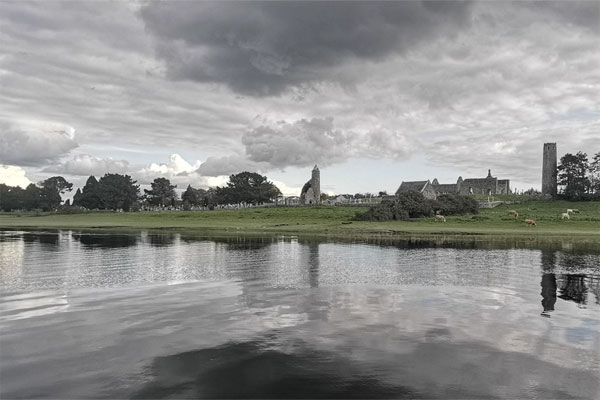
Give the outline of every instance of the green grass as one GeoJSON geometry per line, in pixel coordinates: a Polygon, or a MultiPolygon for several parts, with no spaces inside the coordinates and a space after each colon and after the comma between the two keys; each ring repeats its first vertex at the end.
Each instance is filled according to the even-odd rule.
{"type": "Polygon", "coordinates": [[[540,239],[551,236],[587,236],[600,243],[600,202],[531,201],[519,204],[503,205],[493,209],[482,209],[478,215],[447,217],[447,223],[437,222],[433,218],[413,221],[372,222],[352,221],[356,212],[366,210],[359,207],[311,207],[206,211],[192,212],[128,213],[95,213],[60,215],[30,215],[0,214],[0,229],[83,229],[135,230],[144,229],[193,230],[208,233],[230,233],[320,235],[335,237],[369,238],[402,235],[426,235],[433,234],[456,235],[532,236],[540,239]],[[568,208],[581,210],[581,214],[572,215],[570,220],[561,220],[560,215],[568,208]],[[517,210],[520,218],[516,221],[506,213],[511,209],[517,210]],[[535,219],[537,227],[525,226],[524,218],[535,219]]]}

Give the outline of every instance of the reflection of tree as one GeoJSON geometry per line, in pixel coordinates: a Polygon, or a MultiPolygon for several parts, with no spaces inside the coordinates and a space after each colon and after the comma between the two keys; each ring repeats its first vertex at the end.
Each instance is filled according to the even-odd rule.
{"type": "Polygon", "coordinates": [[[24,243],[33,243],[38,242],[38,243],[51,245],[53,247],[57,247],[59,242],[59,233],[26,233],[22,236],[24,243]]]}
{"type": "Polygon", "coordinates": [[[268,247],[279,240],[275,237],[265,237],[243,236],[226,236],[222,237],[212,236],[181,235],[181,240],[186,243],[204,242],[208,241],[217,243],[226,244],[228,250],[256,250],[268,247]]]}
{"type": "Polygon", "coordinates": [[[83,244],[83,245],[91,247],[108,248],[123,247],[127,247],[136,245],[138,241],[139,235],[119,234],[83,234],[75,233],[71,236],[83,244]]]}
{"type": "Polygon", "coordinates": [[[600,278],[594,276],[590,276],[588,282],[590,289],[591,292],[594,293],[595,297],[595,303],[600,305],[600,278]]]}
{"type": "Polygon", "coordinates": [[[162,246],[169,246],[173,244],[175,240],[176,236],[176,235],[168,233],[164,233],[158,234],[153,233],[148,235],[148,239],[151,246],[159,247],[162,246]]]}
{"type": "Polygon", "coordinates": [[[559,280],[560,298],[566,300],[570,300],[575,302],[579,304],[586,304],[587,298],[587,288],[585,284],[585,275],[560,275],[559,280]]]}
{"type": "Polygon", "coordinates": [[[544,313],[554,310],[554,306],[556,302],[556,293],[557,287],[555,274],[551,273],[546,273],[542,275],[541,282],[542,292],[541,290],[542,299],[541,303],[542,303],[544,313]]]}

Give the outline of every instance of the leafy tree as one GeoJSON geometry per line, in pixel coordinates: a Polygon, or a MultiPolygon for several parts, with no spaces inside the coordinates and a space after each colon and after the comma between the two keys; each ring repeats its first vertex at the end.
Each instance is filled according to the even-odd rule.
{"type": "Polygon", "coordinates": [[[207,191],[203,189],[196,189],[189,185],[184,193],[183,193],[181,198],[184,205],[184,209],[189,209],[193,206],[197,206],[204,205],[205,199],[207,195],[207,191]]]}
{"type": "Polygon", "coordinates": [[[600,196],[600,151],[594,155],[594,156],[589,166],[589,172],[590,186],[593,193],[600,196]]]}
{"type": "Polygon", "coordinates": [[[173,203],[177,196],[175,191],[176,185],[172,185],[169,179],[160,177],[155,179],[151,184],[151,190],[144,190],[147,199],[150,204],[157,206],[164,207],[173,203]]]}
{"type": "Polygon", "coordinates": [[[31,183],[21,194],[22,197],[16,201],[20,201],[20,209],[29,210],[33,210],[41,208],[41,193],[42,189],[37,186],[31,183]]]}
{"type": "Polygon", "coordinates": [[[102,202],[100,185],[98,181],[94,176],[90,176],[87,181],[81,192],[75,194],[74,199],[74,204],[91,210],[103,208],[103,202],[102,202]]]}
{"type": "Polygon", "coordinates": [[[399,193],[397,197],[400,207],[408,212],[411,218],[416,218],[425,216],[429,216],[433,215],[433,211],[430,203],[419,191],[413,190],[408,191],[399,193]]]}
{"type": "Polygon", "coordinates": [[[19,209],[24,207],[23,206],[24,190],[19,187],[12,187],[4,184],[0,184],[0,209],[3,211],[10,211],[19,209]]]}
{"type": "Polygon", "coordinates": [[[236,175],[231,175],[226,187],[217,187],[215,193],[218,203],[227,204],[241,203],[244,202],[254,204],[260,204],[266,202],[272,201],[281,194],[280,190],[264,176],[257,173],[243,172],[236,175]]]}
{"type": "Polygon", "coordinates": [[[431,202],[432,207],[434,211],[444,216],[453,215],[475,214],[478,212],[479,206],[478,202],[470,196],[467,196],[455,194],[442,194],[435,200],[431,202]]]}
{"type": "Polygon", "coordinates": [[[82,197],[82,193],[80,188],[78,188],[73,198],[73,206],[79,206],[82,197]]]}
{"type": "Polygon", "coordinates": [[[588,158],[586,153],[579,152],[575,155],[568,153],[561,157],[559,166],[558,167],[558,184],[564,187],[562,194],[569,200],[573,200],[583,197],[588,190],[590,185],[588,177],[586,176],[589,168],[588,158]]]}
{"type": "Polygon", "coordinates": [[[72,190],[73,185],[60,176],[55,176],[45,180],[40,183],[41,190],[40,193],[40,205],[42,209],[47,210],[55,209],[61,204],[62,200],[61,195],[68,191],[72,190]]]}
{"type": "Polygon", "coordinates": [[[98,192],[101,202],[101,208],[106,209],[118,210],[131,205],[138,200],[140,190],[138,185],[136,183],[129,175],[111,174],[105,174],[98,182],[98,192]]]}

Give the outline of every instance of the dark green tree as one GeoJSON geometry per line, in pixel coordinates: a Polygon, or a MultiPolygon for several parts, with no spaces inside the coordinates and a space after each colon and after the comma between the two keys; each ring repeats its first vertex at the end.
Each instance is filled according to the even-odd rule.
{"type": "Polygon", "coordinates": [[[155,179],[151,184],[151,190],[144,190],[147,201],[151,204],[157,206],[164,207],[172,204],[174,199],[176,201],[177,195],[174,189],[178,186],[172,185],[169,179],[160,177],[155,179]]]}
{"type": "Polygon", "coordinates": [[[79,195],[76,192],[74,200],[78,206],[84,207],[90,210],[103,208],[100,190],[100,185],[98,181],[94,176],[90,176],[86,182],[86,183],[79,195]]]}
{"type": "Polygon", "coordinates": [[[29,210],[33,210],[37,209],[42,208],[41,199],[42,193],[41,195],[42,189],[34,184],[30,184],[22,193],[21,191],[21,196],[19,200],[20,204],[20,209],[29,210]]]}
{"type": "Polygon", "coordinates": [[[246,171],[229,177],[229,181],[225,187],[217,187],[215,191],[217,202],[221,204],[230,204],[241,203],[260,204],[272,201],[277,197],[281,195],[280,191],[272,182],[268,181],[267,177],[259,174],[246,171]]]}
{"type": "Polygon", "coordinates": [[[133,180],[129,175],[111,174],[105,174],[98,182],[99,185],[98,190],[101,201],[101,207],[99,208],[116,210],[121,209],[125,206],[131,205],[138,200],[140,191],[136,181],[133,180]]]}
{"type": "Polygon", "coordinates": [[[45,210],[52,210],[58,208],[62,201],[61,195],[72,190],[73,185],[60,176],[54,176],[43,181],[39,184],[41,188],[40,195],[40,207],[45,210]]]}
{"type": "Polygon", "coordinates": [[[207,191],[203,189],[198,189],[194,188],[189,184],[186,190],[183,194],[181,198],[184,204],[184,208],[188,209],[194,206],[199,206],[203,205],[205,196],[206,198],[207,191]]]}
{"type": "Polygon", "coordinates": [[[589,171],[590,187],[592,192],[596,195],[600,195],[600,151],[594,155],[594,156],[591,162],[590,161],[589,171]]]}
{"type": "Polygon", "coordinates": [[[586,153],[579,152],[575,155],[568,153],[561,157],[559,166],[558,167],[558,184],[564,187],[562,193],[566,199],[573,200],[579,199],[588,192],[590,184],[587,174],[589,169],[589,163],[586,153]]]}

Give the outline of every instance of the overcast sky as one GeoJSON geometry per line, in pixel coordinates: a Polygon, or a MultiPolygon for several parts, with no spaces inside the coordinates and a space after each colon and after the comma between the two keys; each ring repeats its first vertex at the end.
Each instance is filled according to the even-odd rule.
{"type": "Polygon", "coordinates": [[[559,155],[582,150],[590,154],[600,151],[600,2],[257,2],[56,2],[0,1],[0,182],[23,185],[60,174],[80,186],[90,174],[100,176],[107,172],[128,173],[144,185],[162,175],[184,188],[189,184],[198,187],[223,184],[229,174],[247,170],[263,172],[287,194],[298,194],[315,163],[321,167],[322,190],[338,193],[394,191],[402,180],[437,179],[442,183],[456,182],[457,177],[484,177],[489,169],[519,189],[540,188],[542,143],[557,142],[559,155]]]}

